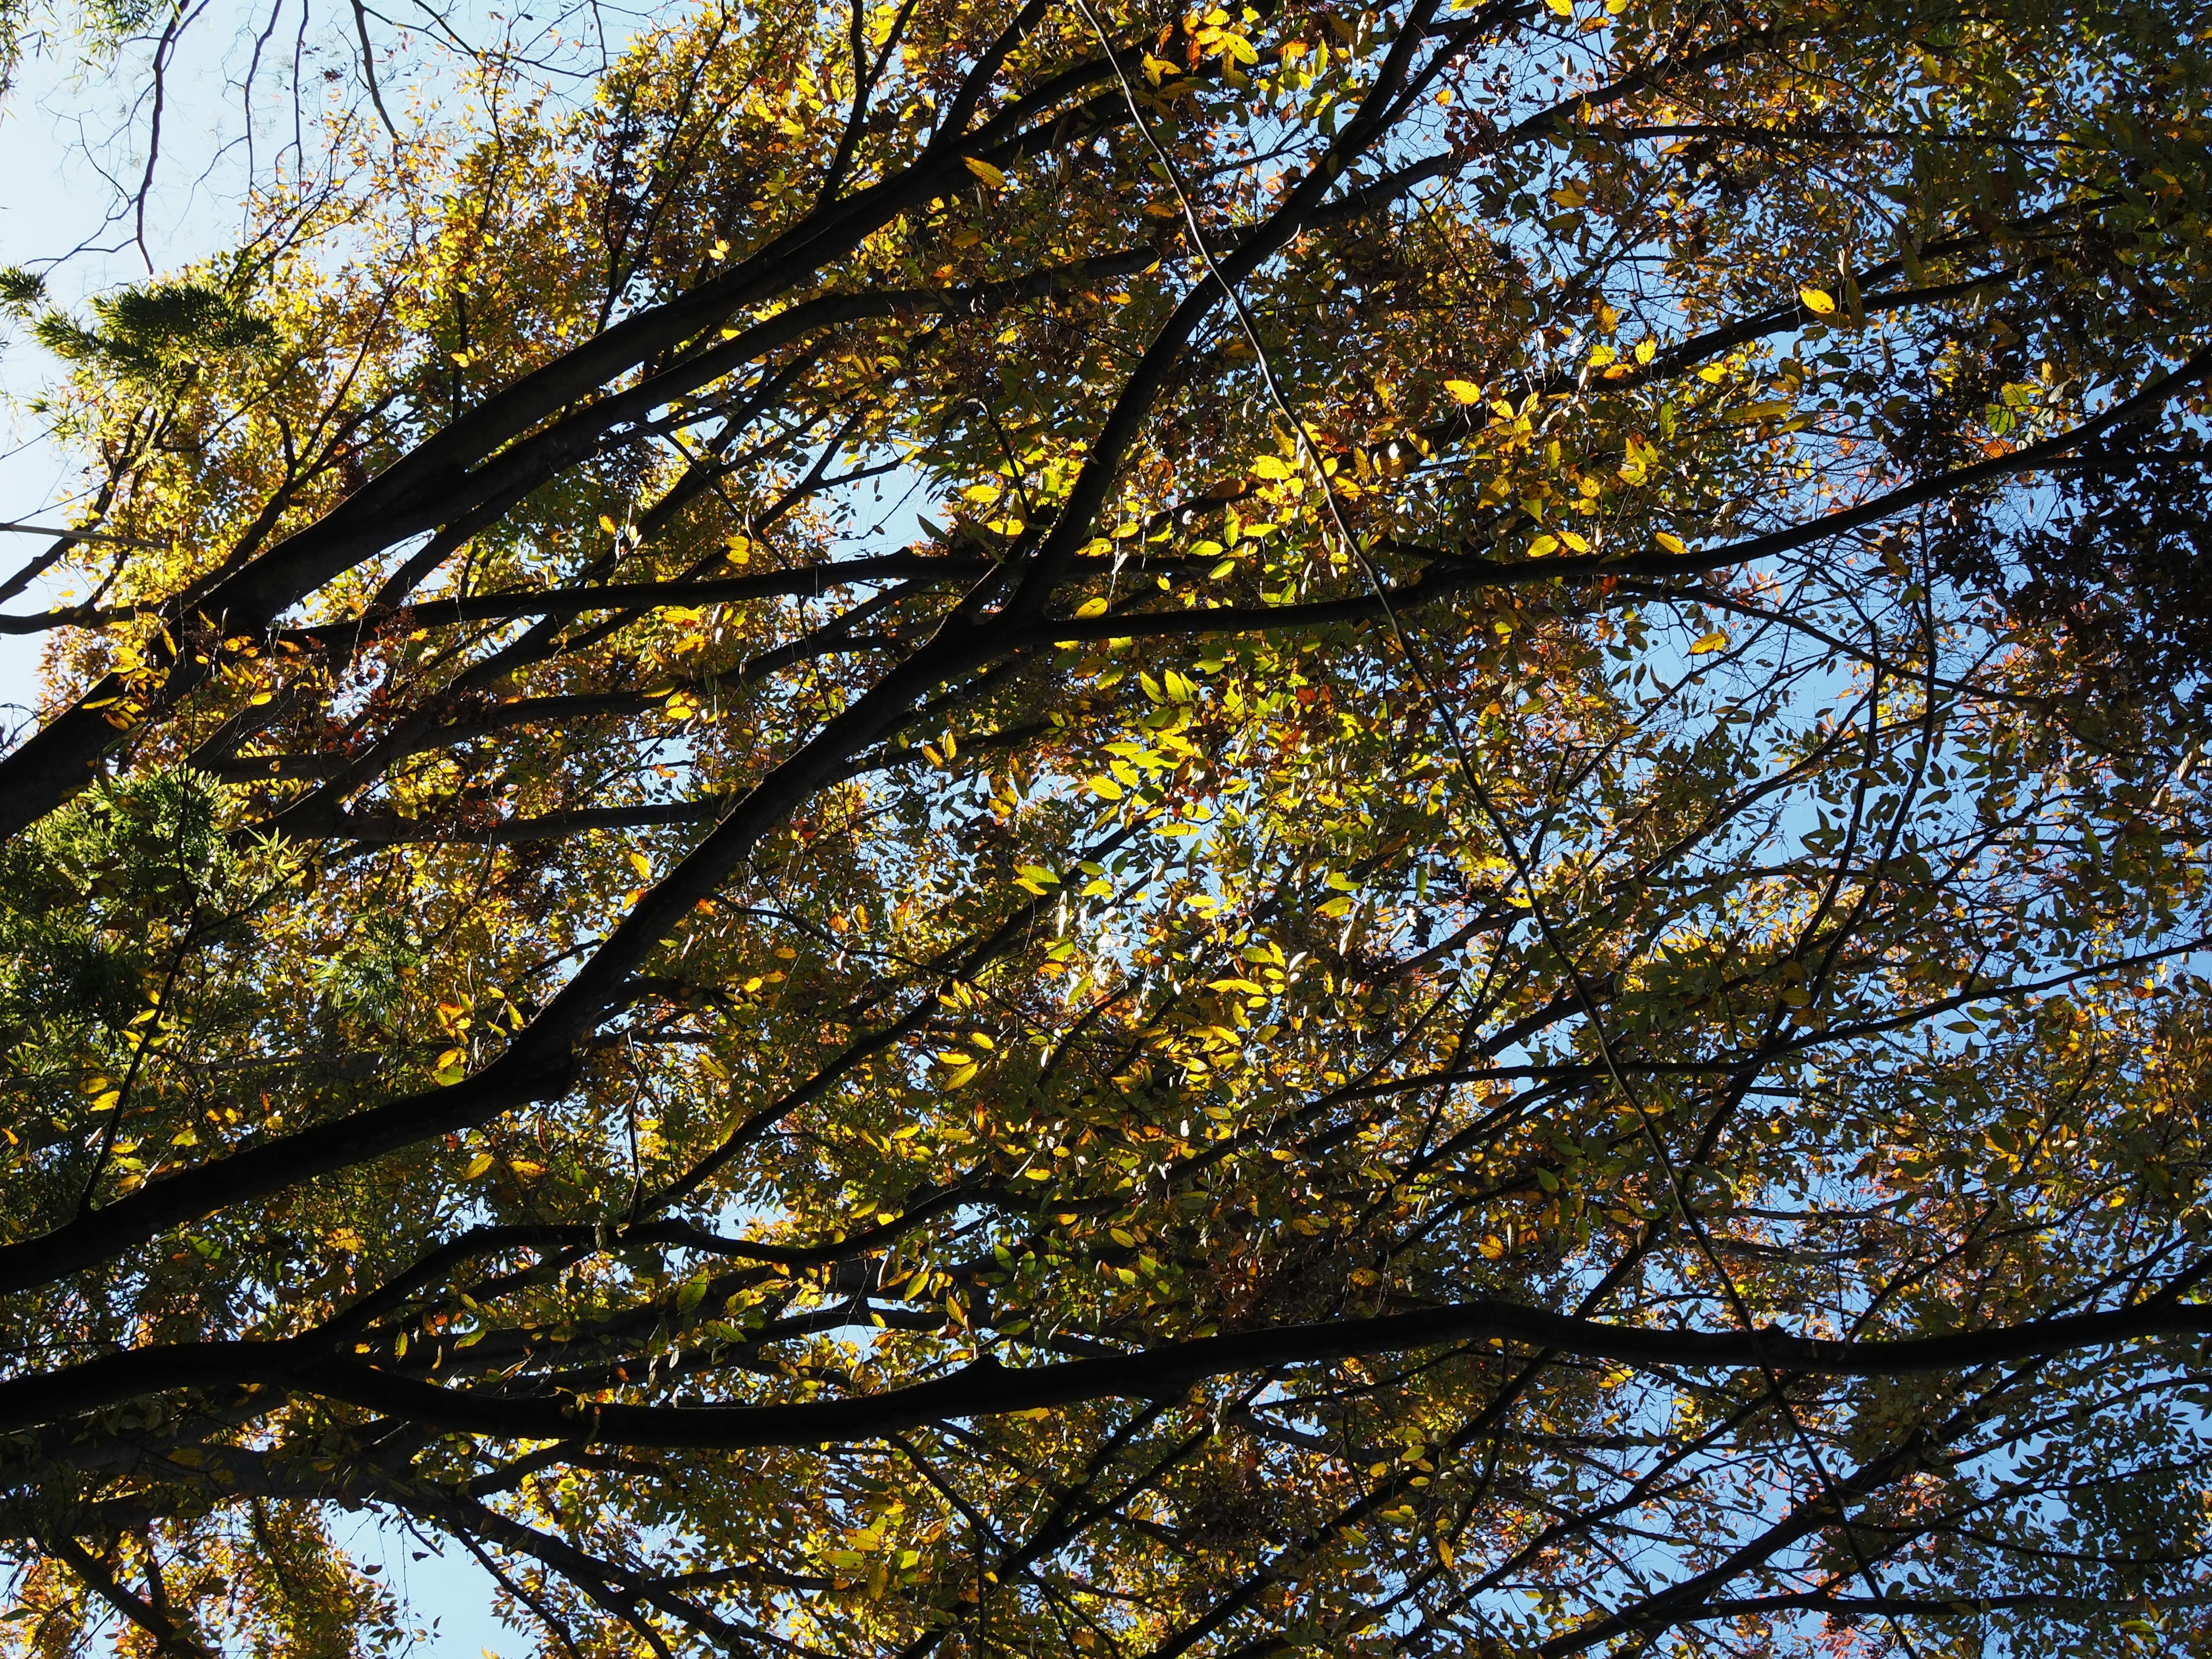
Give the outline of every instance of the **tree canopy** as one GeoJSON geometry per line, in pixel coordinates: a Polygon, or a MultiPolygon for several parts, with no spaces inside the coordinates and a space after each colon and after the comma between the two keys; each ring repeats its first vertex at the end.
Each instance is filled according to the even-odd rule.
{"type": "Polygon", "coordinates": [[[41,412],[91,469],[82,520],[0,586],[0,628],[44,640],[47,704],[0,761],[0,1537],[14,1569],[9,1652],[329,1656],[404,1651],[417,1617],[339,1545],[336,1516],[363,1510],[476,1558],[545,1654],[1163,1659],[1336,1655],[2201,1653],[2212,1622],[2206,736],[2212,16],[2193,1],[1507,0],[1164,9],[1080,0],[709,1],[653,17],[580,99],[485,58],[452,110],[408,129],[336,118],[258,185],[237,248],[72,308],[8,272],[11,325],[68,366],[41,412]]]}

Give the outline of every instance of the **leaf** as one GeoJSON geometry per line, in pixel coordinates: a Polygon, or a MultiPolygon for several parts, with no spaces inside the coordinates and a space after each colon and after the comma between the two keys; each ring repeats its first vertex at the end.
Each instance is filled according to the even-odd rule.
{"type": "MultiPolygon", "coordinates": [[[[428,105],[395,155],[341,123],[242,204],[244,251],[20,323],[70,348],[44,389],[53,438],[109,507],[60,556],[61,629],[0,772],[0,1117],[10,1237],[65,1228],[67,1282],[26,1285],[0,1306],[65,1395],[71,1367],[183,1331],[221,1421],[180,1415],[152,1365],[100,1411],[88,1457],[17,1462],[120,1582],[155,1583],[179,1629],[243,1652],[305,1651],[278,1590],[360,1584],[331,1499],[368,1496],[413,1527],[474,1492],[544,1534],[520,1583],[596,1652],[620,1644],[592,1560],[699,1590],[702,1607],[825,1652],[1054,1649],[1054,1659],[1280,1638],[1289,1650],[1489,1656],[1634,1609],[1640,1568],[1725,1547],[1747,1470],[1776,1462],[1756,1364],[1631,1369],[1572,1340],[1626,1317],[1694,1359],[1732,1324],[1698,1239],[1665,1219],[1636,1109],[1694,1144],[1715,1087],[1741,1109],[1685,1165],[1692,1200],[1776,1247],[1730,1252],[1750,1307],[1796,1329],[1907,1285],[1889,1327],[2034,1328],[2085,1285],[2189,1271],[2204,1206],[2198,848],[2212,647],[2134,574],[2187,548],[2199,418],[2185,396],[2121,434],[2150,470],[1974,468],[1972,538],[1936,534],[1896,493],[2145,386],[2205,308],[2200,42],[2184,7],[1936,14],[1828,5],[1735,20],[1626,1],[1422,15],[1334,6],[1128,15],[1134,112],[1067,9],[1000,62],[985,8],[751,8],[636,31],[605,70],[549,92],[525,64],[490,141],[428,105]],[[1321,192],[1245,276],[1280,387],[1175,331],[1206,309],[1172,167],[1213,191],[1223,235],[1321,192]],[[1496,1380],[1526,1345],[1480,1334],[1449,1364],[1358,1322],[1493,1294],[1566,1321],[1492,1473],[1496,1380]],[[2064,258],[2010,295],[1897,311],[1827,264],[1839,252],[1935,283],[2038,252],[2002,228],[2071,204],[2064,258]],[[329,1347],[362,1376],[390,1374],[384,1410],[256,1386],[251,1352],[356,1311],[329,1347]],[[1298,1363],[1252,1407],[1241,1342],[1188,1344],[1338,1315],[1325,1364],[1298,1363]],[[1940,607],[1940,675],[1854,673],[1854,640],[1913,649],[1913,592],[1940,607]],[[730,1405],[769,1427],[701,1458],[623,1443],[730,1405]],[[1351,220],[1393,170],[1442,153],[1456,170],[1405,214],[1351,220]],[[1787,568],[1650,580],[1793,530],[1787,568]],[[1401,643],[1332,508],[1406,585],[1401,643]],[[1635,1090],[1600,1086],[1579,963],[1635,1090]],[[1227,1624],[1223,1581],[1310,1539],[1227,1624]],[[2045,555],[2067,609],[1967,566],[2025,570],[2045,555]],[[1479,1557],[1549,1530],[1541,1550],[1480,1591],[1479,1557]],[[268,1448],[283,1490],[224,1483],[268,1448]],[[1638,1281],[1603,1307],[1581,1305],[1637,1254],[1638,1281]]],[[[2044,1475],[2037,1504],[1984,1517],[2015,1544],[2079,1525],[2127,1601],[2033,1613],[2054,1655],[2208,1580],[2136,1512],[2194,1525],[2203,1389],[2156,1410],[2180,1348],[2112,1345],[2039,1371],[2036,1413],[1976,1420],[1995,1481],[2044,1475]]],[[[1832,1426],[1877,1460],[1911,1447],[1942,1386],[1832,1389],[1832,1426]]],[[[1917,1552],[1916,1603],[1940,1613],[1985,1589],[1986,1550],[1917,1552]]],[[[380,1593],[337,1608],[367,1659],[410,1642],[380,1593]]],[[[1849,1559],[1838,1518],[1811,1510],[1782,1568],[1849,1559]]],[[[67,1648],[83,1588],[17,1586],[67,1648]]],[[[1729,1585],[1699,1583],[1655,1644],[1727,1613],[1729,1585]]],[[[41,15],[58,51],[115,7],[41,15]]]]}
{"type": "Polygon", "coordinates": [[[963,157],[963,162],[968,170],[984,184],[995,190],[1003,187],[1006,182],[1006,173],[998,167],[974,157],[963,157]]]}
{"type": "Polygon", "coordinates": [[[1690,648],[1690,654],[1693,656],[1706,654],[1724,650],[1729,646],[1729,635],[1724,632],[1717,630],[1702,635],[1690,648]]]}
{"type": "Polygon", "coordinates": [[[1836,301],[1829,293],[1817,288],[1804,286],[1798,289],[1798,296],[1804,307],[1820,316],[1826,316],[1834,313],[1837,307],[1836,301]]]}

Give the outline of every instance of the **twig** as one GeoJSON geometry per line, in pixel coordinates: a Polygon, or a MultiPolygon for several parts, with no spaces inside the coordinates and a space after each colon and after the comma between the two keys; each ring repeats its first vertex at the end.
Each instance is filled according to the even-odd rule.
{"type": "Polygon", "coordinates": [[[0,522],[0,532],[53,536],[76,541],[93,542],[158,550],[165,549],[166,544],[153,539],[68,528],[40,526],[25,522],[0,522]]]}

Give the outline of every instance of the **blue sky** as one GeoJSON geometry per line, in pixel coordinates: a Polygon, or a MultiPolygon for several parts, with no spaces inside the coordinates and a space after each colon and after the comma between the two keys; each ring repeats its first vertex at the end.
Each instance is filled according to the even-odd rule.
{"type": "MultiPolygon", "coordinates": [[[[100,103],[100,94],[71,85],[64,64],[34,58],[0,109],[0,266],[43,262],[82,241],[122,243],[128,232],[101,225],[110,186],[74,141],[78,131],[67,110],[100,103]]],[[[490,1611],[495,1586],[457,1545],[419,1561],[411,1559],[423,1546],[367,1512],[333,1515],[336,1530],[359,1561],[380,1565],[383,1581],[401,1589],[420,1624],[437,1629],[414,1650],[420,1659],[478,1659],[483,1653],[516,1656],[535,1649],[535,1640],[501,1624],[490,1611]]],[[[0,412],[0,521],[65,522],[81,479],[70,458],[40,437],[35,420],[11,408],[0,412]]],[[[219,196],[220,174],[206,189],[173,189],[157,196],[147,236],[157,263],[173,266],[211,252],[235,225],[234,210],[219,196]]],[[[135,247],[81,252],[49,273],[51,292],[62,303],[146,275],[135,247]]],[[[34,701],[40,641],[36,636],[0,635],[0,731],[15,727],[34,701]]],[[[33,395],[53,366],[17,329],[0,336],[0,385],[12,398],[33,395]]],[[[214,135],[191,125],[192,99],[185,95],[167,139],[180,181],[204,167],[214,135]]],[[[41,538],[0,534],[0,573],[9,573],[46,545],[41,538]]],[[[26,611],[52,598],[33,592],[9,607],[26,611]]]]}

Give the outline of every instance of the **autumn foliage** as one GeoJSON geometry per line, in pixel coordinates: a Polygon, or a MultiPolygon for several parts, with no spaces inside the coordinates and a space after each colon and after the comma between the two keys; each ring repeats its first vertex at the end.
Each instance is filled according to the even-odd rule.
{"type": "Polygon", "coordinates": [[[0,761],[0,1534],[15,1570],[11,1652],[398,1652],[421,1617],[339,1546],[348,1510],[475,1557],[548,1655],[1127,1656],[2203,1652],[2212,1595],[2203,1279],[2212,1269],[2205,700],[2209,20],[2197,5],[1604,0],[1118,10],[1095,0],[910,0],[838,8],[702,4],[645,29],[585,100],[524,96],[500,67],[405,141],[356,124],[267,191],[238,252],[70,310],[15,276],[0,297],[71,374],[48,412],[91,469],[96,512],[34,563],[69,599],[0,619],[46,639],[48,704],[0,761]]]}

